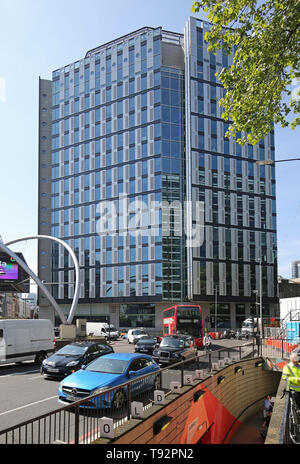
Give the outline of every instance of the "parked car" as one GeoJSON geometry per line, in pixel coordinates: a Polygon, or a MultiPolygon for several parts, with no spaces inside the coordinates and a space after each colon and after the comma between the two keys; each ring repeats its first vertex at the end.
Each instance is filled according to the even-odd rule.
{"type": "Polygon", "coordinates": [[[135,329],[129,329],[128,331],[128,335],[127,337],[128,343],[133,343],[135,344],[138,340],[140,338],[146,335],[148,335],[143,328],[137,328],[135,329]]]}
{"type": "MultiPolygon", "coordinates": [[[[131,392],[132,396],[147,390],[159,388],[159,376],[155,374],[159,371],[159,367],[152,357],[146,354],[118,353],[113,353],[101,357],[95,360],[80,370],[63,379],[59,386],[58,393],[59,398],[58,401],[62,403],[73,403],[91,395],[101,393],[110,388],[115,387],[146,374],[153,373],[153,376],[148,376],[144,381],[134,382],[131,385],[131,392]]],[[[121,409],[125,404],[127,397],[127,388],[124,387],[100,396],[81,404],[81,407],[94,409],[101,408],[106,408],[121,409]]]]}
{"type": "Polygon", "coordinates": [[[159,343],[157,337],[146,336],[142,336],[137,342],[135,345],[135,352],[143,353],[147,353],[150,355],[152,355],[154,349],[158,347],[159,343]]]}
{"type": "Polygon", "coordinates": [[[167,365],[175,363],[182,361],[186,359],[193,358],[197,356],[197,349],[195,345],[193,337],[189,335],[170,335],[163,338],[158,348],[153,351],[153,359],[158,363],[163,365],[167,365]]]}
{"type": "Polygon", "coordinates": [[[73,342],[63,347],[43,361],[40,371],[44,377],[62,377],[67,376],[81,368],[81,366],[86,364],[103,355],[114,352],[113,348],[109,345],[105,343],[87,342],[73,342]]]}

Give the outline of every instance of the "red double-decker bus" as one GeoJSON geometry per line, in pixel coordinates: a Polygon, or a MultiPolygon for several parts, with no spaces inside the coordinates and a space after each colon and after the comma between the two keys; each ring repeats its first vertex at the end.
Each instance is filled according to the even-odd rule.
{"type": "Polygon", "coordinates": [[[171,307],[167,308],[163,311],[163,336],[174,334],[188,334],[193,336],[195,340],[196,346],[199,348],[203,347],[203,325],[202,310],[200,306],[196,305],[176,305],[171,307]]]}

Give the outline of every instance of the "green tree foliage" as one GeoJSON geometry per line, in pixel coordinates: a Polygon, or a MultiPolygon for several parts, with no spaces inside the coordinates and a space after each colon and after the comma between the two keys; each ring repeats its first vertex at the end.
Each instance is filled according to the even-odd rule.
{"type": "Polygon", "coordinates": [[[238,132],[242,131],[248,134],[236,139],[241,144],[247,143],[255,144],[269,132],[275,123],[293,129],[300,124],[299,112],[300,106],[300,91],[293,92],[295,98],[291,98],[291,86],[300,75],[299,66],[300,38],[300,0],[269,0],[265,1],[249,0],[206,0],[193,2],[192,12],[199,12],[202,8],[212,26],[209,32],[205,33],[205,39],[208,43],[208,50],[214,53],[222,47],[228,55],[234,53],[232,66],[222,69],[218,76],[226,91],[224,98],[219,101],[224,110],[222,117],[231,123],[226,135],[236,137],[238,132]]]}

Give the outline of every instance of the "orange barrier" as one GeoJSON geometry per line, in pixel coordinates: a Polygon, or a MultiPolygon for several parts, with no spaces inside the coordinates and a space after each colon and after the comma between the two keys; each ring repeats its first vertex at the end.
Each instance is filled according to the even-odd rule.
{"type": "Polygon", "coordinates": [[[297,349],[298,344],[296,344],[288,342],[281,340],[268,339],[264,339],[264,343],[266,346],[270,346],[284,351],[288,353],[291,353],[296,347],[297,349]]]}

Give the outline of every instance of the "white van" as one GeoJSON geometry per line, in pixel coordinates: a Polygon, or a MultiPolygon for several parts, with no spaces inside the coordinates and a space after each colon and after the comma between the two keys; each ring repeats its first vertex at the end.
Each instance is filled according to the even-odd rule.
{"type": "Polygon", "coordinates": [[[259,318],[254,317],[254,318],[251,317],[247,319],[242,323],[242,328],[241,330],[242,334],[248,334],[252,335],[252,333],[257,334],[255,333],[259,332],[260,327],[260,323],[261,319],[259,318]],[[254,326],[253,324],[254,322],[254,326]]]}
{"type": "Polygon", "coordinates": [[[36,364],[40,365],[47,355],[55,350],[55,339],[53,326],[50,320],[36,319],[9,319],[5,320],[0,320],[0,364],[17,363],[24,361],[33,360],[36,364]]]}
{"type": "Polygon", "coordinates": [[[141,337],[148,335],[143,328],[137,328],[133,329],[129,329],[128,333],[127,340],[129,344],[131,343],[135,344],[141,337]]]}
{"type": "Polygon", "coordinates": [[[96,336],[101,336],[106,338],[107,339],[118,339],[119,335],[119,333],[116,329],[112,324],[96,322],[87,322],[86,325],[86,332],[87,336],[91,335],[96,336]]]}

